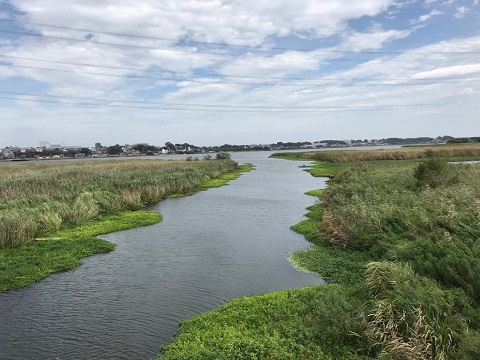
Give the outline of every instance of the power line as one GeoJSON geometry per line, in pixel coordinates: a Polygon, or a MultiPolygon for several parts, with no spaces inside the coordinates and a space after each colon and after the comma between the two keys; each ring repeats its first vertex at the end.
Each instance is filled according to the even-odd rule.
{"type": "MultiPolygon", "coordinates": [[[[0,19],[0,21],[7,22],[12,22],[35,25],[36,26],[53,28],[67,30],[71,30],[90,33],[102,34],[114,36],[127,37],[138,39],[155,40],[174,42],[178,42],[180,39],[153,36],[149,36],[133,34],[124,33],[110,32],[88,29],[55,25],[39,23],[16,19],[0,19]]],[[[250,45],[232,45],[224,43],[212,42],[202,42],[190,40],[188,42],[194,44],[234,47],[250,49],[267,50],[289,50],[288,48],[274,47],[248,46],[250,45]]],[[[185,38],[182,42],[187,42],[185,38]]],[[[305,51],[310,51],[308,50],[302,50],[305,51]]]]}
{"type": "Polygon", "coordinates": [[[0,29],[0,32],[21,35],[43,38],[76,42],[83,43],[102,45],[112,46],[117,47],[124,47],[141,49],[152,50],[161,50],[181,52],[200,54],[204,54],[222,56],[236,56],[235,54],[219,53],[210,52],[198,50],[191,50],[184,48],[179,47],[173,48],[162,49],[158,47],[134,44],[128,44],[114,43],[102,41],[93,41],[86,39],[78,39],[59,36],[47,35],[10,30],[0,29]]]}
{"type": "MultiPolygon", "coordinates": [[[[319,52],[339,54],[358,54],[381,55],[429,55],[433,54],[438,55],[477,54],[480,54],[480,51],[441,51],[419,52],[380,51],[359,51],[349,50],[327,49],[308,49],[310,50],[276,47],[258,47],[243,45],[233,45],[221,43],[207,42],[201,42],[193,41],[192,44],[223,46],[230,48],[244,48],[254,50],[275,50],[305,52],[310,52],[314,51],[319,52]]],[[[93,41],[85,39],[79,39],[57,36],[40,34],[22,31],[9,30],[1,29],[0,32],[29,36],[47,38],[70,41],[103,45],[149,49],[159,49],[154,47],[139,45],[114,43],[99,41],[93,41]]],[[[89,33],[94,33],[145,39],[151,40],[170,41],[178,42],[178,39],[146,36],[131,34],[108,32],[104,32],[96,30],[44,24],[34,23],[30,23],[34,25],[57,28],[77,31],[81,31],[89,33]]],[[[177,47],[177,48],[168,50],[187,52],[214,54],[218,55],[218,53],[207,52],[196,50],[194,51],[177,47]]],[[[0,19],[0,21],[15,21],[10,19],[0,19]]],[[[233,54],[221,54],[231,56],[233,54]]]]}
{"type": "MultiPolygon", "coordinates": [[[[49,63],[79,66],[91,67],[105,69],[123,70],[132,71],[139,71],[143,72],[146,71],[158,73],[165,73],[187,75],[192,75],[192,71],[178,71],[159,69],[141,68],[117,66],[103,65],[84,63],[63,61],[48,59],[44,59],[29,57],[0,54],[0,57],[11,59],[24,60],[49,63]]],[[[308,78],[296,77],[282,77],[264,76],[242,75],[237,75],[217,73],[216,75],[205,75],[208,76],[225,77],[230,78],[253,79],[286,80],[295,80],[299,81],[304,80],[312,80],[308,78]]],[[[400,78],[391,78],[386,80],[399,81],[413,80],[418,81],[443,80],[450,80],[469,79],[466,77],[448,77],[444,78],[424,79],[400,78]]],[[[356,79],[334,78],[324,78],[321,80],[330,81],[372,81],[369,79],[364,79],[360,78],[356,79]]],[[[18,66],[15,64],[7,64],[13,66],[18,66]]]]}
{"type": "MultiPolygon", "coordinates": [[[[187,108],[182,108],[166,106],[148,106],[126,105],[118,104],[70,103],[66,103],[54,100],[32,99],[19,98],[4,96],[0,96],[0,99],[53,104],[69,105],[99,107],[99,105],[104,107],[121,108],[141,109],[148,110],[162,110],[208,112],[244,113],[266,113],[289,112],[304,113],[324,111],[359,111],[382,110],[389,110],[413,108],[422,108],[439,107],[465,105],[480,105],[478,102],[472,103],[436,103],[414,104],[390,105],[360,106],[322,106],[298,108],[280,107],[267,107],[259,109],[252,109],[246,106],[240,106],[230,109],[209,109],[187,108]]],[[[28,96],[35,96],[33,93],[28,96]]],[[[197,106],[193,104],[189,106],[197,106]]]]}
{"type": "MultiPolygon", "coordinates": [[[[179,79],[167,78],[159,76],[152,76],[129,74],[110,74],[95,72],[80,71],[67,69],[47,68],[33,66],[12,64],[0,64],[0,66],[13,67],[27,69],[65,73],[72,73],[80,75],[89,75],[120,78],[132,79],[162,80],[168,82],[188,82],[204,84],[227,84],[242,85],[265,86],[281,86],[304,87],[318,87],[337,86],[341,87],[362,86],[418,86],[444,84],[467,83],[478,82],[480,79],[476,78],[458,78],[410,79],[385,79],[382,81],[422,81],[415,83],[349,83],[345,84],[319,83],[314,84],[306,83],[283,83],[261,82],[245,82],[224,80],[216,81],[212,81],[212,78],[200,80],[198,79],[179,79]],[[424,82],[424,81],[441,80],[453,80],[463,79],[463,81],[424,82]]],[[[336,78],[314,79],[305,79],[305,81],[343,81],[356,82],[354,81],[367,82],[377,81],[379,80],[361,78],[357,79],[353,78],[347,79],[336,78]]],[[[262,79],[260,76],[254,78],[262,79]]]]}

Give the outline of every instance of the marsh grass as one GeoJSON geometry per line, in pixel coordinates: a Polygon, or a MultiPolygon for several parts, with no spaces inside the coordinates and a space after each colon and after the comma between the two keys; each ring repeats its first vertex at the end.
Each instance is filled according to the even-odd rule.
{"type": "MultiPolygon", "coordinates": [[[[151,163],[147,172],[152,177],[167,178],[168,182],[155,183],[158,179],[151,179],[143,173],[136,174],[145,178],[135,179],[140,185],[137,189],[126,190],[120,187],[120,192],[108,191],[109,181],[104,181],[98,188],[92,187],[91,191],[72,196],[73,202],[52,201],[49,197],[40,195],[38,199],[26,196],[13,201],[17,206],[16,213],[3,215],[7,219],[12,215],[14,222],[0,222],[0,227],[10,238],[6,238],[12,246],[0,247],[0,291],[17,288],[42,279],[52,273],[71,269],[81,264],[81,259],[94,254],[107,252],[114,249],[114,245],[95,237],[102,234],[143,226],[151,225],[161,221],[161,215],[155,212],[136,210],[143,207],[145,203],[152,202],[164,197],[184,196],[195,191],[209,189],[209,180],[212,176],[221,177],[221,186],[254,168],[251,164],[245,164],[239,167],[231,161],[219,162],[209,167],[185,167],[184,163],[173,164],[169,162],[158,167],[158,162],[151,163]],[[22,243],[18,240],[20,234],[29,239],[41,232],[42,241],[22,243]],[[182,182],[186,171],[191,181],[188,185],[182,182]],[[18,228],[18,224],[25,224],[24,228],[18,228]],[[229,169],[233,169],[230,173],[224,174],[229,169]],[[171,171],[164,174],[160,171],[171,171]],[[37,229],[37,234],[32,229],[37,229]]],[[[135,168],[120,166],[115,170],[134,171],[130,176],[134,178],[135,168]]],[[[123,175],[119,172],[112,172],[112,181],[117,181],[123,175]]],[[[30,176],[36,175],[29,167],[22,171],[30,176]]],[[[67,195],[57,194],[57,198],[68,199],[67,195]]],[[[87,176],[77,171],[75,176],[80,180],[79,175],[87,176]]],[[[22,173],[17,167],[12,172],[22,173]]],[[[82,191],[71,187],[71,192],[82,191]]],[[[194,161],[187,164],[203,163],[194,161]]],[[[86,166],[87,171],[93,169],[86,166]]]]}
{"type": "Polygon", "coordinates": [[[311,160],[335,163],[362,161],[387,160],[401,160],[422,159],[430,157],[445,158],[475,157],[480,159],[480,144],[458,144],[454,145],[423,146],[395,149],[358,150],[339,150],[286,153],[275,153],[271,157],[295,160],[311,160]]]}
{"type": "Polygon", "coordinates": [[[171,195],[192,193],[207,181],[238,170],[238,164],[231,160],[199,161],[113,160],[115,161],[83,161],[79,162],[8,164],[0,165],[0,247],[21,245],[29,242],[36,236],[63,228],[81,225],[110,213],[122,210],[139,210],[147,204],[156,202],[171,195]]]}
{"type": "Polygon", "coordinates": [[[93,221],[80,226],[44,234],[46,238],[53,238],[62,240],[50,240],[34,241],[18,247],[12,247],[0,248],[0,291],[18,288],[40,280],[52,273],[71,269],[80,265],[82,258],[95,254],[108,252],[113,250],[115,246],[111,243],[94,237],[103,234],[158,223],[162,218],[159,213],[147,211],[138,211],[132,212],[126,211],[106,217],[101,220],[93,221]]]}
{"type": "Polygon", "coordinates": [[[237,170],[221,176],[217,178],[208,180],[201,185],[198,189],[201,190],[205,190],[211,188],[219,187],[227,185],[231,181],[236,179],[243,173],[251,171],[255,168],[252,164],[247,163],[239,166],[237,170]]]}
{"type": "Polygon", "coordinates": [[[480,165],[449,165],[436,157],[424,161],[374,161],[354,164],[339,172],[320,196],[322,202],[312,207],[307,219],[291,228],[318,245],[308,250],[293,253],[290,260],[300,268],[318,273],[331,281],[355,288],[364,283],[365,290],[356,294],[364,303],[364,315],[358,318],[366,327],[358,336],[366,338],[370,355],[379,359],[477,359],[480,355],[480,336],[480,279],[480,254],[478,242],[480,238],[480,165]]]}

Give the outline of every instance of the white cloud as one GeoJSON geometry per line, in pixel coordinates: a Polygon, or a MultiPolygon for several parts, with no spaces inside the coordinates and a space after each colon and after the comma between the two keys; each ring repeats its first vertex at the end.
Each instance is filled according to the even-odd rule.
{"type": "Polygon", "coordinates": [[[432,17],[437,16],[444,14],[444,12],[434,9],[430,12],[430,13],[422,15],[417,19],[411,20],[410,23],[412,24],[416,24],[425,22],[432,18],[432,17]]]}
{"type": "Polygon", "coordinates": [[[266,0],[246,0],[239,2],[217,0],[195,1],[168,1],[161,4],[152,0],[140,0],[133,2],[125,0],[117,0],[113,6],[110,1],[104,0],[95,1],[91,0],[84,1],[74,0],[67,2],[62,1],[24,0],[12,0],[12,4],[25,13],[30,20],[38,22],[119,32],[138,33],[141,28],[142,35],[163,36],[174,38],[185,36],[198,41],[225,42],[231,44],[259,45],[269,36],[283,36],[300,33],[316,36],[330,35],[345,27],[347,21],[365,16],[374,16],[384,11],[394,4],[395,0],[367,0],[363,1],[347,0],[340,2],[333,0],[327,0],[320,2],[313,0],[304,0],[301,5],[287,0],[270,1],[266,0]],[[75,17],[64,16],[75,13],[75,17]]]}
{"type": "Polygon", "coordinates": [[[343,50],[359,51],[371,49],[381,49],[386,43],[409,36],[413,30],[385,30],[379,25],[375,25],[367,32],[358,32],[352,31],[343,35],[343,40],[339,48],[343,50]]]}
{"type": "Polygon", "coordinates": [[[423,72],[413,75],[412,78],[416,79],[435,78],[439,78],[457,76],[472,75],[476,74],[480,75],[480,64],[471,64],[469,65],[461,65],[439,68],[428,71],[423,72]]]}
{"type": "Polygon", "coordinates": [[[455,18],[459,19],[464,18],[469,9],[464,6],[462,6],[457,8],[456,9],[456,13],[454,15],[455,18]]]}

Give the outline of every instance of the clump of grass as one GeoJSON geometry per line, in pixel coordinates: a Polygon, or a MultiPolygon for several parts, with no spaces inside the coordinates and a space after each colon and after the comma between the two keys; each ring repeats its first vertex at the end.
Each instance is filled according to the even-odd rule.
{"type": "Polygon", "coordinates": [[[379,351],[379,358],[398,359],[444,359],[453,358],[457,355],[456,346],[461,343],[462,334],[467,333],[467,326],[457,312],[457,300],[450,290],[443,290],[432,280],[416,274],[410,265],[401,263],[383,262],[373,262],[367,265],[367,288],[370,294],[369,313],[366,318],[367,328],[365,332],[374,345],[379,351]]]}
{"type": "Polygon", "coordinates": [[[417,185],[419,188],[427,186],[435,188],[442,186],[452,185],[458,183],[461,175],[457,164],[449,164],[441,159],[431,158],[422,162],[415,167],[414,176],[417,181],[417,185]]]}

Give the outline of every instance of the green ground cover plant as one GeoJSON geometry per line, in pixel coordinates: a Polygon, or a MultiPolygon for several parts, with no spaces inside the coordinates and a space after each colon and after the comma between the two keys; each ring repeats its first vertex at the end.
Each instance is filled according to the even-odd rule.
{"type": "Polygon", "coordinates": [[[162,349],[161,359],[210,359],[237,360],[246,359],[294,359],[329,360],[346,358],[351,359],[365,359],[367,358],[354,352],[352,344],[357,345],[358,337],[348,335],[349,329],[357,329],[355,315],[356,309],[360,304],[351,301],[348,289],[339,285],[334,285],[327,287],[318,286],[294,290],[282,291],[255,297],[248,297],[232,300],[212,311],[192,318],[182,323],[180,330],[174,342],[162,349]]]}

